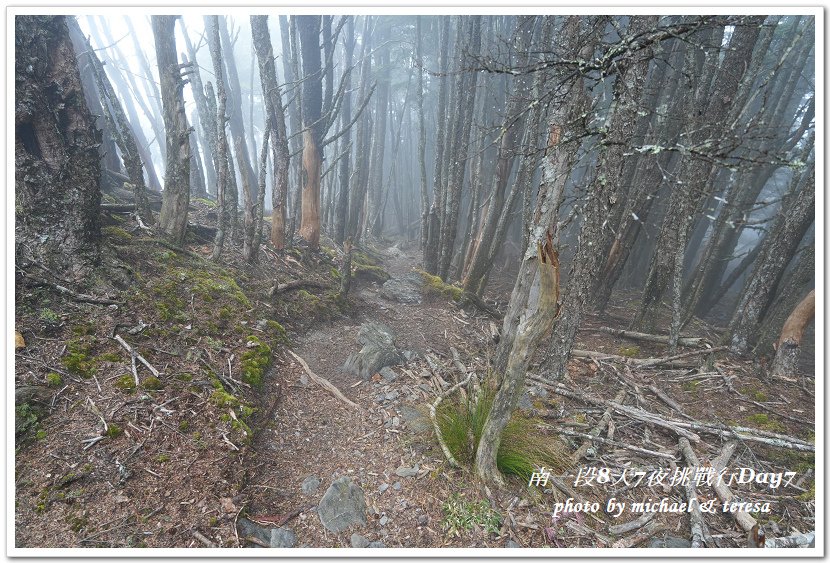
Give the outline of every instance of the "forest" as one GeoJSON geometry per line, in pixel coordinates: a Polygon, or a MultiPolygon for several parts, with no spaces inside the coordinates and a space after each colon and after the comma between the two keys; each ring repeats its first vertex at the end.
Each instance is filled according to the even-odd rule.
{"type": "Polygon", "coordinates": [[[14,11],[14,312],[14,400],[14,554],[37,554],[39,548],[184,548],[370,548],[524,548],[540,557],[543,548],[801,548],[819,556],[816,443],[822,439],[822,352],[816,350],[816,238],[816,103],[817,15],[650,14],[342,15],[281,13],[277,8],[245,13],[31,15],[14,11]]]}

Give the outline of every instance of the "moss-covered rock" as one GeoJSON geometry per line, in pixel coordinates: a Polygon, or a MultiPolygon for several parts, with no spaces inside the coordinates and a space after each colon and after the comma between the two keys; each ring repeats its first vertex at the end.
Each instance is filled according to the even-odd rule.
{"type": "Polygon", "coordinates": [[[265,369],[271,364],[271,348],[255,336],[249,336],[246,340],[247,351],[243,353],[241,358],[242,380],[255,388],[261,387],[265,369]]]}
{"type": "Polygon", "coordinates": [[[417,273],[421,275],[425,283],[424,288],[426,292],[432,294],[450,298],[454,301],[458,301],[461,299],[463,292],[462,288],[454,285],[445,283],[439,276],[434,276],[423,270],[416,270],[417,273]]]}

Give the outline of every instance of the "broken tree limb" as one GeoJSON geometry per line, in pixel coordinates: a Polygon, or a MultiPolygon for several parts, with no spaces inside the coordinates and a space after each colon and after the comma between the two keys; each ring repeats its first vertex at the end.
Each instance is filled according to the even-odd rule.
{"type": "Polygon", "coordinates": [[[652,520],[656,516],[657,512],[650,512],[652,513],[647,513],[640,517],[632,521],[623,524],[615,525],[608,526],[608,532],[613,535],[621,535],[638,529],[642,527],[652,520]]]}
{"type": "MultiPolygon", "coordinates": [[[[550,425],[545,426],[560,434],[583,438],[587,441],[583,445],[588,444],[592,441],[595,441],[650,456],[666,459],[675,460],[674,456],[670,454],[638,447],[598,436],[576,431],[568,430],[550,425]]],[[[575,455],[572,458],[576,464],[579,460],[575,455]]]]}
{"type": "Polygon", "coordinates": [[[815,531],[778,538],[771,538],[766,540],[765,547],[768,548],[806,548],[815,547],[815,531]]]}
{"type": "Polygon", "coordinates": [[[127,352],[133,355],[147,367],[157,379],[161,377],[161,375],[155,367],[151,364],[140,354],[131,347],[120,335],[116,334],[114,338],[127,352]]]}
{"type": "MultiPolygon", "coordinates": [[[[600,331],[627,339],[664,344],[669,345],[669,336],[649,334],[633,331],[616,329],[609,327],[600,327],[600,331]]],[[[699,347],[697,346],[711,347],[711,345],[705,338],[695,337],[682,337],[678,339],[678,345],[689,347],[699,347]]]]}
{"type": "MultiPolygon", "coordinates": [[[[719,474],[727,465],[735,448],[736,444],[732,442],[725,445],[721,453],[713,461],[713,465],[714,474],[719,474]]],[[[713,482],[712,486],[723,505],[728,505],[733,501],[734,495],[728,485],[721,478],[716,478],[713,482]]],[[[745,532],[748,533],[757,525],[757,521],[746,512],[739,510],[731,513],[739,527],[745,532]]]]}
{"type": "MultiPolygon", "coordinates": [[[[578,463],[585,454],[590,446],[593,439],[599,436],[599,435],[608,425],[611,419],[613,409],[609,406],[594,429],[593,428],[589,434],[593,437],[585,440],[572,456],[571,460],[574,464],[578,463]]],[[[626,389],[621,389],[614,399],[614,402],[619,403],[623,403],[626,393],[626,389]]]]}
{"type": "Polygon", "coordinates": [[[101,305],[121,305],[125,302],[93,296],[77,292],[71,289],[61,285],[33,275],[22,270],[18,269],[18,271],[28,278],[39,284],[46,285],[53,288],[62,294],[67,295],[75,301],[101,305]]]}
{"type": "Polygon", "coordinates": [[[676,402],[664,392],[655,386],[653,385],[649,385],[648,388],[650,390],[667,405],[676,411],[680,415],[688,420],[694,420],[693,418],[685,413],[680,405],[676,402]]]}
{"type": "Polygon", "coordinates": [[[560,395],[580,400],[587,403],[605,407],[611,407],[618,412],[622,413],[638,421],[668,429],[678,435],[686,438],[695,443],[699,442],[700,438],[697,434],[681,428],[672,421],[668,421],[656,414],[640,409],[619,404],[612,401],[608,401],[589,396],[583,393],[572,390],[559,383],[552,384],[537,376],[528,376],[529,379],[550,390],[560,395]]]}
{"type": "Polygon", "coordinates": [[[323,283],[311,280],[304,280],[300,279],[273,286],[269,289],[268,296],[272,297],[276,294],[294,289],[305,288],[328,288],[329,286],[323,283]]]}
{"type": "Polygon", "coordinates": [[[362,410],[360,406],[348,399],[336,386],[326,379],[314,373],[305,361],[298,355],[289,349],[288,352],[301,365],[308,376],[319,385],[328,391],[337,398],[349,405],[358,410],[362,410]]]}
{"type": "Polygon", "coordinates": [[[452,467],[461,467],[450,451],[443,438],[437,419],[436,411],[443,399],[456,390],[466,385],[474,375],[471,372],[466,379],[456,384],[446,391],[440,394],[433,403],[429,405],[430,418],[440,446],[447,460],[452,467]]]}
{"type": "Polygon", "coordinates": [[[728,346],[719,346],[712,348],[705,348],[700,350],[696,350],[667,357],[643,361],[642,363],[638,363],[639,367],[644,368],[649,368],[689,357],[717,352],[727,350],[728,346]]]}
{"type": "Polygon", "coordinates": [[[661,360],[659,364],[666,364],[671,368],[679,368],[683,369],[696,367],[699,365],[695,362],[685,362],[663,358],[653,358],[639,359],[626,356],[586,350],[573,349],[571,352],[571,357],[591,359],[597,361],[612,361],[636,367],[642,367],[649,362],[656,360],[661,360]]]}
{"type": "MultiPolygon", "coordinates": [[[[704,519],[697,500],[697,492],[694,480],[690,479],[684,484],[685,493],[690,507],[691,548],[701,548],[705,546],[711,547],[715,547],[714,541],[704,519]]],[[[695,468],[700,467],[700,463],[689,442],[684,438],[680,438],[678,443],[680,451],[683,455],[689,467],[695,468]]]]}

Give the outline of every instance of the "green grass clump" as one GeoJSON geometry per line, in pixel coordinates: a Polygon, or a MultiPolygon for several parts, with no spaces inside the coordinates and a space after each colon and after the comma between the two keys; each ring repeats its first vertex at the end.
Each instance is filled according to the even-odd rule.
{"type": "Polygon", "coordinates": [[[125,374],[115,380],[114,386],[119,389],[128,393],[134,391],[136,387],[134,377],[129,374],[125,374]]]}
{"type": "Polygon", "coordinates": [[[63,383],[61,375],[55,372],[49,372],[46,377],[46,382],[49,387],[60,387],[63,383]]]}
{"type": "MultiPolygon", "coordinates": [[[[504,475],[514,475],[527,481],[540,466],[556,470],[563,470],[571,466],[565,447],[554,438],[541,433],[538,428],[538,421],[516,410],[502,433],[501,443],[497,455],[497,467],[504,475]]],[[[444,400],[437,410],[436,416],[442,436],[448,448],[459,463],[471,466],[475,459],[478,445],[486,419],[491,409],[495,395],[493,390],[486,386],[479,391],[477,401],[470,397],[465,400],[444,400]]]]}
{"type": "Polygon", "coordinates": [[[105,431],[105,436],[112,438],[116,438],[121,435],[123,431],[117,424],[113,423],[109,423],[108,426],[106,433],[105,431]]]}
{"type": "Polygon", "coordinates": [[[750,423],[762,429],[779,432],[785,431],[786,427],[781,422],[771,419],[767,414],[760,413],[747,416],[746,420],[750,423]]]}
{"type": "Polygon", "coordinates": [[[263,375],[265,370],[271,363],[271,348],[260,340],[255,336],[248,336],[246,345],[251,346],[241,355],[242,375],[242,380],[247,383],[256,388],[261,387],[263,375]]]}
{"type": "Polygon", "coordinates": [[[44,308],[40,310],[39,319],[50,324],[55,324],[59,322],[60,318],[54,311],[49,308],[44,308]]]}
{"type": "Polygon", "coordinates": [[[421,275],[425,282],[425,288],[427,292],[437,295],[447,297],[457,302],[461,299],[463,293],[463,289],[457,286],[445,283],[439,276],[434,276],[423,270],[416,270],[417,273],[421,275]]]}
{"type": "Polygon", "coordinates": [[[460,537],[464,532],[472,530],[476,526],[481,526],[484,531],[489,534],[497,534],[501,528],[502,516],[490,507],[489,503],[485,500],[474,502],[465,500],[461,495],[455,493],[442,504],[442,528],[451,536],[460,537]]]}

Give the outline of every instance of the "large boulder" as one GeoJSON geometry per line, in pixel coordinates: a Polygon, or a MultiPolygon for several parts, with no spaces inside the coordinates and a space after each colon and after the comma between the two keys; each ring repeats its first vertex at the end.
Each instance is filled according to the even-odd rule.
{"type": "Polygon", "coordinates": [[[322,523],[327,530],[337,533],[345,530],[354,525],[367,525],[365,496],[362,489],[347,477],[341,477],[332,483],[322,498],[317,511],[322,523]]]}
{"type": "Polygon", "coordinates": [[[368,379],[382,368],[387,366],[400,364],[405,362],[405,358],[395,346],[393,333],[388,327],[380,323],[370,322],[362,325],[359,330],[357,340],[364,347],[358,352],[350,355],[343,366],[343,371],[357,375],[364,379],[368,379]]]}
{"type": "Polygon", "coordinates": [[[387,300],[403,303],[412,304],[417,304],[421,302],[421,288],[423,285],[423,279],[418,274],[410,274],[403,278],[394,278],[390,279],[383,284],[380,293],[381,297],[387,300]]]}

